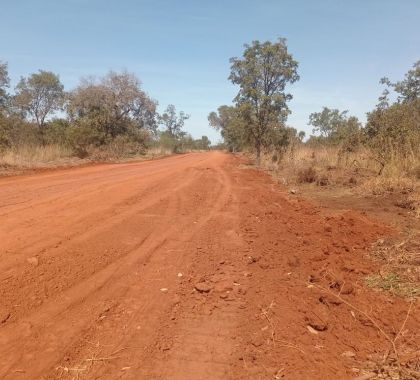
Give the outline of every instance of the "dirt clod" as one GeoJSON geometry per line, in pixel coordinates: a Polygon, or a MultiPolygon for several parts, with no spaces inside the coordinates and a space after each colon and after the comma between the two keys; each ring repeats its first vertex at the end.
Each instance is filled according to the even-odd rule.
{"type": "Polygon", "coordinates": [[[206,283],[205,282],[202,282],[195,284],[194,289],[201,293],[209,293],[212,289],[212,287],[206,283]]]}
{"type": "Polygon", "coordinates": [[[34,256],[35,257],[31,257],[27,258],[27,262],[30,264],[34,266],[38,266],[39,264],[39,260],[38,258],[34,256]]]}

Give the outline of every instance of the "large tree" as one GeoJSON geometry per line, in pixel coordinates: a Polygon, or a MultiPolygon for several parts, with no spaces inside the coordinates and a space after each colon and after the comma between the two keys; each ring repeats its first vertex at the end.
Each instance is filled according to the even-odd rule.
{"type": "Polygon", "coordinates": [[[16,94],[14,98],[14,104],[22,113],[25,116],[36,122],[42,132],[43,128],[45,125],[47,117],[52,115],[56,111],[62,109],[64,98],[64,88],[59,79],[58,75],[48,71],[39,70],[39,73],[34,73],[27,78],[21,78],[16,87],[16,94]]]}
{"type": "Polygon", "coordinates": [[[89,125],[107,136],[113,138],[118,135],[126,133],[129,129],[156,131],[157,119],[156,108],[157,102],[152,99],[143,91],[139,80],[135,75],[126,72],[118,73],[111,71],[104,77],[97,79],[90,78],[82,80],[80,85],[70,93],[67,105],[67,111],[72,121],[84,125],[89,125]]]}
{"type": "Polygon", "coordinates": [[[268,41],[264,42],[254,41],[250,45],[246,44],[242,58],[231,58],[231,72],[229,79],[235,84],[239,85],[240,89],[235,100],[245,122],[244,135],[253,145],[256,151],[257,160],[259,164],[262,147],[269,142],[270,131],[280,125],[284,125],[289,113],[287,102],[292,99],[292,95],[285,92],[286,85],[299,79],[297,72],[298,64],[288,51],[285,38],[280,38],[275,43],[268,41]]]}

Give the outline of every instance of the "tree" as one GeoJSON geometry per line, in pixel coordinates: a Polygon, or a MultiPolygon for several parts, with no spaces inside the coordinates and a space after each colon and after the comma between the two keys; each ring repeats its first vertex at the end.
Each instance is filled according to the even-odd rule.
{"type": "Polygon", "coordinates": [[[9,86],[10,80],[8,76],[8,68],[7,63],[4,63],[0,61],[0,116],[4,110],[8,97],[6,88],[7,89],[9,86]]]}
{"type": "Polygon", "coordinates": [[[313,128],[313,132],[319,132],[324,141],[326,141],[335,144],[340,143],[351,135],[358,132],[360,128],[360,123],[356,117],[352,116],[348,116],[348,111],[343,111],[341,112],[337,109],[331,109],[327,107],[323,107],[323,111],[310,114],[309,119],[309,123],[313,128]]]}
{"type": "Polygon", "coordinates": [[[195,140],[194,144],[196,149],[204,150],[208,150],[210,148],[211,142],[207,136],[202,136],[201,139],[199,139],[195,140]]]}
{"type": "Polygon", "coordinates": [[[14,98],[14,105],[20,110],[24,116],[28,117],[35,121],[42,133],[47,117],[51,115],[56,111],[62,108],[64,99],[64,88],[59,79],[58,75],[48,71],[39,70],[39,73],[34,73],[27,78],[21,78],[16,88],[16,94],[14,98]]]}
{"type": "Polygon", "coordinates": [[[157,124],[157,117],[156,110],[157,102],[152,99],[141,89],[141,85],[139,80],[135,75],[126,72],[118,73],[111,71],[105,76],[97,80],[93,78],[83,79],[78,87],[70,93],[67,105],[67,111],[71,120],[76,124],[97,129],[100,134],[110,138],[114,138],[119,135],[127,133],[130,129],[139,130],[144,130],[155,132],[157,124]]]}
{"type": "Polygon", "coordinates": [[[301,142],[303,142],[304,139],[306,135],[307,134],[303,131],[299,131],[298,133],[298,137],[301,142]]]}
{"type": "Polygon", "coordinates": [[[161,115],[160,120],[161,123],[172,138],[179,138],[181,133],[184,126],[185,120],[189,119],[190,115],[185,114],[183,111],[180,111],[177,117],[176,110],[174,105],[170,104],[167,107],[164,113],[161,115]]]}
{"type": "Polygon", "coordinates": [[[230,152],[234,152],[239,151],[243,148],[245,143],[244,134],[244,123],[240,115],[240,113],[237,107],[223,105],[218,108],[217,112],[211,112],[208,116],[209,125],[219,131],[227,146],[230,152]]]}
{"type": "MultiPolygon", "coordinates": [[[[384,84],[389,87],[399,94],[398,98],[398,102],[405,103],[413,101],[420,98],[420,60],[413,65],[412,69],[407,72],[404,80],[393,83],[386,77],[382,78],[380,81],[381,84],[384,84]]],[[[377,108],[384,108],[384,106],[388,106],[389,104],[388,98],[389,90],[385,89],[382,96],[379,98],[380,102],[377,108]]]]}
{"type": "Polygon", "coordinates": [[[366,126],[364,130],[367,145],[372,149],[376,156],[376,160],[381,166],[380,174],[387,163],[395,160],[405,165],[410,165],[417,160],[420,153],[420,98],[409,102],[399,103],[395,103],[385,109],[377,109],[369,113],[366,126]]]}
{"type": "Polygon", "coordinates": [[[267,142],[270,130],[279,124],[284,125],[289,113],[287,102],[292,99],[292,95],[285,93],[287,83],[293,83],[299,79],[297,72],[298,64],[288,52],[285,38],[280,38],[277,42],[273,43],[269,41],[265,42],[253,41],[251,45],[246,44],[242,58],[231,58],[231,72],[229,78],[233,83],[239,85],[240,89],[235,100],[245,122],[244,127],[245,136],[253,145],[256,151],[257,162],[260,162],[261,149],[267,142]]]}

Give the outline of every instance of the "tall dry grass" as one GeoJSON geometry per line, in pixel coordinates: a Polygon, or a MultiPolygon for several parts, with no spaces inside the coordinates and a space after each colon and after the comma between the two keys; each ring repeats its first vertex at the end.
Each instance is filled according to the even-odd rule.
{"type": "Polygon", "coordinates": [[[375,157],[374,153],[367,148],[361,148],[353,152],[344,152],[336,147],[309,147],[305,145],[297,145],[288,148],[280,157],[274,153],[266,153],[262,161],[264,166],[270,170],[275,171],[279,174],[284,184],[289,185],[307,182],[322,186],[329,185],[349,185],[366,194],[379,195],[398,192],[408,194],[417,192],[420,186],[420,156],[414,155],[403,157],[395,152],[383,168],[375,157]]]}
{"type": "Polygon", "coordinates": [[[24,145],[9,149],[8,149],[0,153],[0,166],[19,168],[25,169],[30,168],[45,167],[52,166],[69,161],[74,159],[72,150],[62,145],[47,145],[43,146],[31,145],[24,145]]]}
{"type": "Polygon", "coordinates": [[[172,154],[172,150],[171,149],[160,146],[156,146],[154,147],[148,148],[146,155],[150,157],[156,157],[167,156],[172,154]]]}
{"type": "Polygon", "coordinates": [[[74,166],[90,162],[99,162],[110,161],[114,162],[143,159],[150,159],[167,156],[173,154],[170,149],[159,146],[149,148],[145,151],[134,154],[126,149],[126,147],[113,144],[96,150],[92,149],[88,158],[82,159],[75,156],[72,149],[63,145],[49,144],[51,145],[22,145],[12,148],[0,151],[0,175],[8,175],[30,169],[74,166]]]}

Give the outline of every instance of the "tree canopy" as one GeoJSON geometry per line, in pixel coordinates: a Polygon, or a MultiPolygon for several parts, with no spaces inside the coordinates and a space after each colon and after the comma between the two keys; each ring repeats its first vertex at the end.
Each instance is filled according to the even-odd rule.
{"type": "Polygon", "coordinates": [[[102,78],[96,79],[90,78],[82,80],[79,86],[69,94],[69,99],[67,105],[67,110],[69,115],[72,120],[81,119],[94,125],[107,135],[114,137],[127,131],[130,127],[152,131],[155,131],[157,126],[157,115],[156,110],[157,102],[152,99],[141,89],[141,85],[139,80],[135,75],[126,72],[118,73],[111,71],[102,78]]]}
{"type": "Polygon", "coordinates": [[[7,97],[7,89],[9,85],[10,80],[8,76],[8,68],[7,63],[5,63],[0,61],[0,114],[2,113],[6,105],[7,97]]]}
{"type": "Polygon", "coordinates": [[[309,115],[309,123],[313,128],[314,133],[318,132],[324,140],[333,143],[339,143],[351,135],[358,132],[361,126],[361,124],[357,118],[353,116],[348,116],[348,111],[340,111],[337,109],[331,109],[324,106],[322,111],[313,113],[309,115]]]}
{"type": "Polygon", "coordinates": [[[23,115],[35,121],[40,128],[44,126],[46,121],[46,118],[62,108],[64,100],[64,87],[59,80],[59,76],[49,71],[38,70],[40,71],[38,73],[34,73],[27,78],[22,77],[16,87],[16,94],[14,98],[14,104],[23,115]]]}
{"type": "Polygon", "coordinates": [[[171,137],[175,138],[180,137],[181,132],[185,122],[190,116],[181,111],[179,113],[177,117],[175,105],[169,104],[160,118],[160,122],[164,127],[171,137]]]}
{"type": "Polygon", "coordinates": [[[267,142],[267,138],[270,134],[270,130],[280,125],[285,125],[289,111],[287,104],[293,96],[285,91],[287,84],[293,83],[299,79],[297,71],[298,64],[288,51],[285,38],[280,38],[275,42],[265,41],[267,42],[253,41],[250,45],[246,44],[242,58],[231,58],[231,72],[229,78],[233,83],[239,85],[240,89],[235,99],[236,104],[244,122],[244,136],[255,146],[258,162],[262,148],[267,142]]]}
{"type": "Polygon", "coordinates": [[[237,107],[231,106],[223,105],[218,108],[217,112],[211,112],[208,116],[209,125],[219,131],[227,146],[230,152],[234,152],[240,150],[243,146],[244,142],[244,123],[242,119],[239,111],[237,107]]]}
{"type": "MultiPolygon", "coordinates": [[[[407,103],[415,100],[420,98],[420,61],[419,59],[405,75],[405,78],[402,80],[394,83],[390,81],[387,77],[382,78],[380,82],[386,85],[394,90],[398,94],[398,101],[402,103],[407,103]]],[[[389,90],[386,89],[383,95],[380,99],[383,104],[388,104],[388,98],[389,90]]]]}

